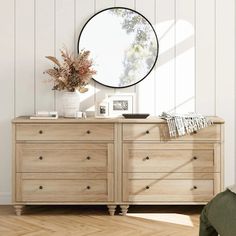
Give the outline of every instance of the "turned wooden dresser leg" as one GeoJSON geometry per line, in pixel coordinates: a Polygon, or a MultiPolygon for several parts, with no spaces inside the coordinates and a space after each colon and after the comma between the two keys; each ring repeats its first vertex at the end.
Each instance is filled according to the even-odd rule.
{"type": "Polygon", "coordinates": [[[18,216],[21,216],[24,206],[25,205],[14,205],[15,210],[15,214],[18,216]]]}
{"type": "Polygon", "coordinates": [[[115,205],[107,205],[110,216],[114,216],[115,212],[117,206],[115,205]]]}
{"type": "Polygon", "coordinates": [[[121,213],[124,217],[126,215],[128,211],[129,205],[120,205],[121,211],[123,213],[121,213]]]}

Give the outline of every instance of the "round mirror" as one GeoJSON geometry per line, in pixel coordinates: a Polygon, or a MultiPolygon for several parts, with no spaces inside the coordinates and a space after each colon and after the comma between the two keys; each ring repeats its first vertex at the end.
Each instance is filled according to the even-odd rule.
{"type": "Polygon", "coordinates": [[[119,7],[114,7],[103,10],[94,15],[84,26],[80,34],[78,42],[78,51],[84,49],[89,50],[94,61],[94,69],[98,72],[94,77],[95,81],[106,86],[116,88],[124,88],[136,84],[146,77],[151,71],[155,65],[158,55],[159,46],[157,37],[154,29],[150,22],[141,14],[131,9],[119,7]]]}

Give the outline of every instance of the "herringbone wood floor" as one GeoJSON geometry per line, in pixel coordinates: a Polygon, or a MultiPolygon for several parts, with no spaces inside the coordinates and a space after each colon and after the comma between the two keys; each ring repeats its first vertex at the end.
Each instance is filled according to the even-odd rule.
{"type": "Polygon", "coordinates": [[[105,206],[28,206],[25,210],[23,215],[19,217],[14,215],[14,209],[10,206],[0,206],[0,236],[75,236],[107,236],[105,235],[119,236],[198,236],[199,219],[199,215],[203,206],[136,206],[130,207],[129,214],[126,216],[120,216],[117,211],[115,216],[112,217],[108,215],[107,210],[105,206]]]}

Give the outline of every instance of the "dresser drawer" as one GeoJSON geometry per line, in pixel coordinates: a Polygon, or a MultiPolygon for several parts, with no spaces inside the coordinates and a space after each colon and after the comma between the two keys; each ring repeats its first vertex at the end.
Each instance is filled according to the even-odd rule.
{"type": "Polygon", "coordinates": [[[113,172],[113,144],[16,144],[16,171],[19,172],[113,172]]]}
{"type": "Polygon", "coordinates": [[[97,175],[87,174],[82,175],[80,174],[50,174],[17,174],[17,190],[16,201],[29,202],[93,202],[102,202],[113,201],[113,174],[95,174],[97,175]]]}
{"type": "MultiPolygon", "coordinates": [[[[171,140],[170,138],[167,124],[123,124],[123,140],[126,141],[134,141],[138,140],[147,141],[161,141],[171,140]]],[[[213,140],[220,140],[220,136],[221,132],[220,125],[213,125],[206,128],[198,130],[198,131],[193,133],[189,135],[182,136],[182,137],[173,138],[171,139],[177,141],[186,140],[192,141],[213,140]]]]}
{"type": "Polygon", "coordinates": [[[114,140],[114,124],[16,124],[16,140],[81,140],[79,141],[86,140],[114,140]]]}
{"type": "Polygon", "coordinates": [[[149,178],[146,175],[141,176],[132,178],[128,174],[124,174],[123,177],[124,190],[123,195],[123,200],[129,202],[185,202],[206,202],[210,200],[214,195],[214,179],[198,179],[194,177],[192,179],[184,178],[183,177],[179,179],[178,178],[172,179],[165,177],[170,174],[166,172],[166,176],[162,178],[150,178],[156,176],[149,176],[149,178]]]}
{"type": "Polygon", "coordinates": [[[157,144],[159,145],[151,144],[124,144],[123,146],[124,150],[123,155],[123,171],[126,172],[220,172],[220,159],[219,144],[203,144],[199,145],[187,144],[157,144]]]}

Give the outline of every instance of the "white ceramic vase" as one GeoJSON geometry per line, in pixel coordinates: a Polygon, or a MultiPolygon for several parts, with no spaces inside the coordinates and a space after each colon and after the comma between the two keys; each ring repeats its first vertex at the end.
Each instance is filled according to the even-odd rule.
{"type": "Polygon", "coordinates": [[[64,92],[63,97],[63,112],[64,117],[70,117],[75,118],[76,116],[76,112],[78,112],[80,107],[80,96],[78,91],[74,91],[76,92],[64,92]]]}

